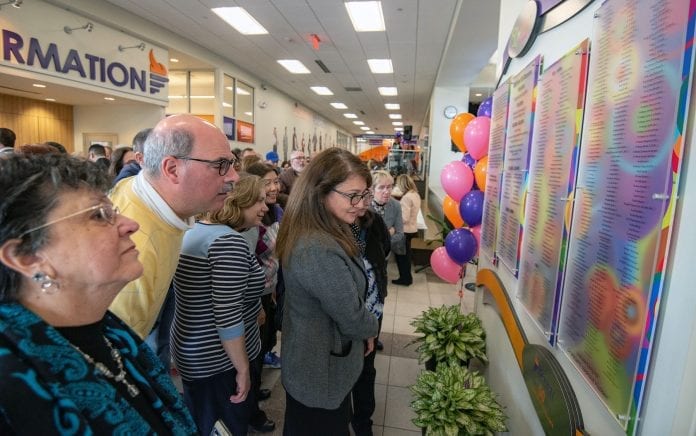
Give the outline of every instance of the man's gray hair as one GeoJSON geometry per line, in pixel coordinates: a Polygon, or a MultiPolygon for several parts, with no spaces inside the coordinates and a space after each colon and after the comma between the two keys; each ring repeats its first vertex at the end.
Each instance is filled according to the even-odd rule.
{"type": "Polygon", "coordinates": [[[193,148],[194,142],[194,137],[192,133],[183,129],[154,129],[147,137],[144,146],[144,152],[143,169],[149,176],[158,177],[160,174],[160,165],[164,158],[168,156],[183,157],[188,157],[193,148]]]}
{"type": "Polygon", "coordinates": [[[151,131],[154,130],[151,128],[146,128],[139,131],[134,137],[132,143],[132,147],[134,152],[138,152],[143,153],[144,151],[144,144],[151,131]]]}

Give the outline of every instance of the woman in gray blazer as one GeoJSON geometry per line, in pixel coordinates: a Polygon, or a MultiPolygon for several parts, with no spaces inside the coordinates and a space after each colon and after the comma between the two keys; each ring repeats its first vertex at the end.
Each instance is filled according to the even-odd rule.
{"type": "Polygon", "coordinates": [[[276,246],[283,270],[285,290],[282,349],[282,381],[286,391],[284,435],[347,435],[351,416],[350,391],[361,373],[364,354],[372,351],[378,328],[377,318],[365,308],[366,278],[357,243],[350,230],[350,225],[369,202],[371,177],[365,165],[353,154],[343,149],[331,148],[316,155],[297,180],[290,195],[279,233],[276,246]]]}

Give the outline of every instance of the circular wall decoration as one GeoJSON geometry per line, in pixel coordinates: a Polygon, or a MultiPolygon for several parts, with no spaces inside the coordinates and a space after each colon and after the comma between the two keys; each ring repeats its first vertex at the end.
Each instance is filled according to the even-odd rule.
{"type": "Polygon", "coordinates": [[[529,0],[524,6],[517,19],[512,29],[507,48],[508,54],[511,58],[521,57],[530,49],[538,33],[540,21],[538,4],[533,0],[529,0]]]}
{"type": "Polygon", "coordinates": [[[446,118],[451,119],[452,119],[457,115],[458,111],[456,107],[452,105],[450,105],[445,107],[443,113],[446,118]]]}

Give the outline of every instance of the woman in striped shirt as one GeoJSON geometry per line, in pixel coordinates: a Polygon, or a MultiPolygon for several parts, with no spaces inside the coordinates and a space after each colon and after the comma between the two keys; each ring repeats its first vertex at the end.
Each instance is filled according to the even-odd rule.
{"type": "Polygon", "coordinates": [[[260,338],[257,320],[261,309],[260,297],[264,289],[265,281],[264,274],[248,244],[239,231],[259,224],[266,211],[264,185],[260,177],[248,175],[239,180],[221,210],[204,215],[184,236],[182,251],[174,279],[176,309],[172,332],[172,353],[178,370],[182,377],[185,400],[202,435],[209,435],[217,420],[221,420],[234,435],[243,435],[247,433],[250,415],[255,400],[250,393],[250,368],[254,360],[260,358],[260,338]]]}

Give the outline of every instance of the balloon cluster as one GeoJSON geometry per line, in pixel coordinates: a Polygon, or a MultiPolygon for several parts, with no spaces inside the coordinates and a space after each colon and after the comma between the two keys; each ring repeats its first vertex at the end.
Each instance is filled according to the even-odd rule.
{"type": "Polygon", "coordinates": [[[463,266],[474,258],[477,254],[480,243],[480,225],[482,221],[487,166],[492,104],[492,98],[490,97],[481,103],[476,116],[467,112],[457,115],[450,124],[450,139],[464,155],[461,161],[453,161],[445,166],[440,175],[441,184],[447,195],[443,203],[444,215],[455,228],[446,235],[444,247],[440,247],[433,251],[430,261],[433,271],[443,280],[450,283],[456,283],[460,278],[463,266]]]}

